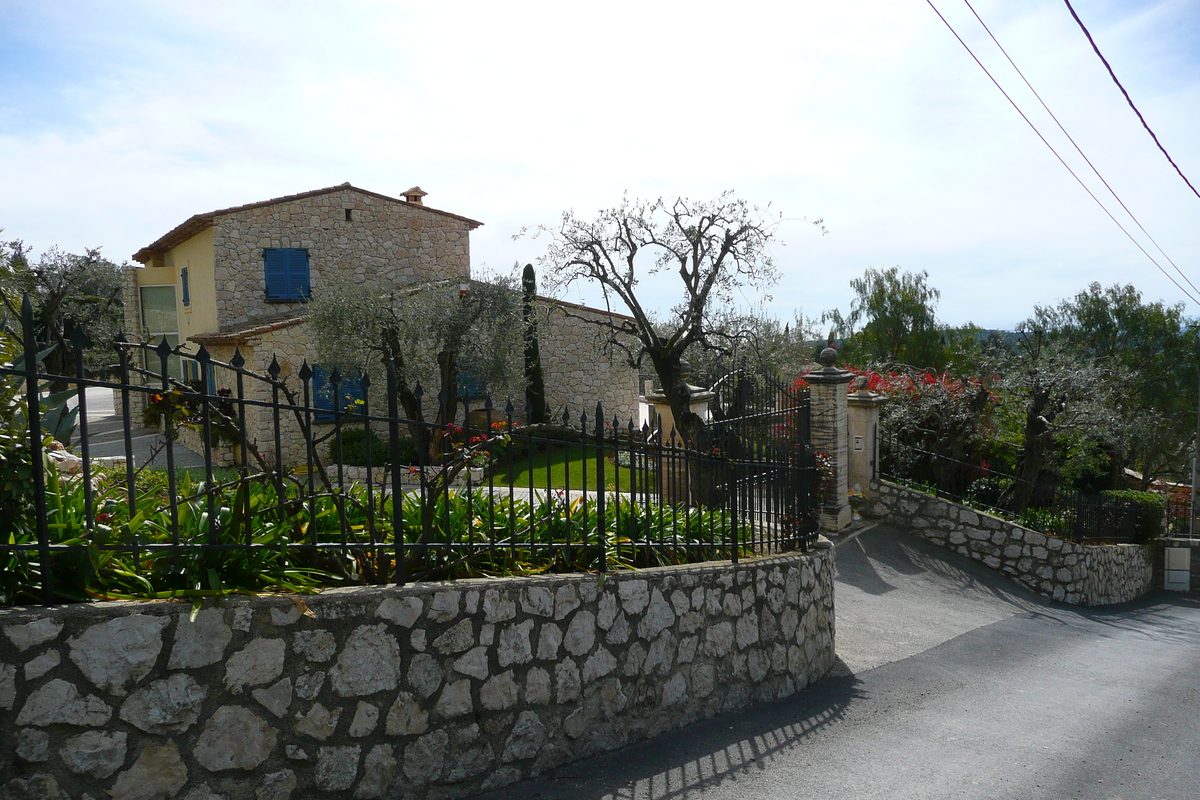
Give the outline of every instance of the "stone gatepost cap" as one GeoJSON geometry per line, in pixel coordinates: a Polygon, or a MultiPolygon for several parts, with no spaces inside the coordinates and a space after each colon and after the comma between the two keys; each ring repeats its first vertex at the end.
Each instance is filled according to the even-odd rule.
{"type": "Polygon", "coordinates": [[[802,377],[811,384],[848,383],[855,378],[855,373],[839,369],[834,366],[838,358],[838,351],[831,345],[823,349],[817,357],[817,363],[821,365],[821,369],[813,370],[802,377]]]}

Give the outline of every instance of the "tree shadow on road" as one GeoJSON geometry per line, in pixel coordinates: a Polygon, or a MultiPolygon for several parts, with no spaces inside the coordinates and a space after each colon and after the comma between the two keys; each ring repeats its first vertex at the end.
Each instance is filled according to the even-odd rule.
{"type": "Polygon", "coordinates": [[[732,712],[667,733],[650,740],[559,767],[542,776],[479,796],[479,800],[507,800],[511,798],[539,798],[543,800],[671,800],[700,794],[707,788],[738,779],[751,770],[763,770],[816,734],[843,719],[850,704],[863,696],[858,681],[838,660],[829,676],[819,682],[819,691],[805,690],[781,701],[765,703],[737,712],[732,712]]]}

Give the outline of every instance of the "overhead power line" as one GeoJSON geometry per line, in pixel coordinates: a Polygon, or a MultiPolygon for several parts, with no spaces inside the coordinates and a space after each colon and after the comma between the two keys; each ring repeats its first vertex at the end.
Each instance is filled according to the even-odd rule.
{"type": "Polygon", "coordinates": [[[1194,291],[1200,294],[1200,290],[1175,263],[1145,228],[1108,182],[1055,115],[981,17],[968,0],[964,2],[998,48],[1053,121],[1113,197],[1155,247],[1194,291]]]}
{"type": "Polygon", "coordinates": [[[1200,300],[1190,292],[1162,267],[1144,247],[1129,232],[1082,180],[1045,137],[971,49],[931,0],[926,0],[927,3],[952,34],[1031,129],[1056,158],[1108,217],[1147,258],[1169,280],[1192,302],[1200,306],[1200,300]]]}
{"type": "Polygon", "coordinates": [[[1200,193],[1182,171],[1162,144],[1132,100],[1130,96],[1115,74],[1110,64],[1098,47],[1092,36],[1068,0],[1064,0],[1065,4],[1076,22],[1090,43],[1094,51],[1106,68],[1111,78],[1124,96],[1128,104],[1160,150],[1195,195],[1200,198],[1200,193]]]}

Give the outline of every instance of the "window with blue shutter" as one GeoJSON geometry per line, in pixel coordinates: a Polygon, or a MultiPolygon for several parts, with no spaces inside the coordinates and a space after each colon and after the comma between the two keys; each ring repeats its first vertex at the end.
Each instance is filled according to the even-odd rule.
{"type": "Polygon", "coordinates": [[[266,299],[271,300],[305,300],[310,296],[308,251],[303,249],[283,248],[268,248],[264,251],[264,271],[266,287],[266,299]]]}
{"type": "Polygon", "coordinates": [[[356,370],[348,370],[343,373],[338,388],[338,401],[336,402],[330,377],[332,370],[318,366],[313,368],[312,388],[313,394],[313,407],[320,410],[313,418],[318,421],[334,421],[336,411],[355,413],[361,413],[362,407],[356,403],[365,399],[361,387],[361,373],[356,370]]]}
{"type": "Polygon", "coordinates": [[[482,382],[478,380],[474,374],[469,371],[459,371],[456,378],[458,389],[458,393],[461,397],[465,392],[469,398],[474,399],[482,398],[486,396],[486,392],[482,382]]]}
{"type": "Polygon", "coordinates": [[[182,306],[190,306],[190,295],[189,272],[187,267],[183,267],[180,272],[182,295],[182,306]]]}

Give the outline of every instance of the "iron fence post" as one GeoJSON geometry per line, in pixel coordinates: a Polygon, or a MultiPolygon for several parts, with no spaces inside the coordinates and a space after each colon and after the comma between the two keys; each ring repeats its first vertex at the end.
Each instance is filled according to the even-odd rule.
{"type": "Polygon", "coordinates": [[[602,404],[598,402],[595,411],[595,436],[597,445],[596,481],[597,497],[596,502],[597,524],[597,543],[600,563],[599,568],[602,573],[607,572],[606,538],[605,531],[606,498],[605,457],[605,443],[604,430],[605,422],[602,404]]]}
{"type": "Polygon", "coordinates": [[[386,372],[387,384],[389,426],[389,440],[391,467],[392,518],[393,532],[393,546],[395,553],[395,567],[392,578],[395,583],[403,585],[406,581],[405,566],[405,539],[403,527],[403,492],[400,474],[400,451],[399,410],[397,378],[394,365],[389,361],[386,372]]]}
{"type": "Polygon", "coordinates": [[[50,604],[54,597],[51,572],[49,532],[47,512],[44,456],[42,438],[40,400],[38,382],[38,352],[34,329],[33,309],[28,293],[23,295],[21,314],[27,405],[27,418],[33,478],[36,532],[38,537],[43,603],[50,604]]]}
{"type": "MultiPolygon", "coordinates": [[[[174,465],[172,405],[170,393],[169,359],[172,354],[172,349],[164,336],[155,350],[159,360],[161,389],[167,411],[163,416],[164,439],[167,463],[168,497],[178,498],[177,481],[174,465]]],[[[181,557],[179,551],[179,530],[178,503],[173,500],[169,503],[174,562],[177,570],[181,569],[181,557]]]]}
{"type": "Polygon", "coordinates": [[[75,349],[76,377],[78,396],[78,417],[80,428],[80,442],[85,502],[85,525],[89,531],[94,531],[94,490],[92,486],[92,476],[87,414],[87,403],[83,357],[84,349],[90,346],[90,341],[82,327],[76,326],[71,336],[72,344],[75,349]]]}

